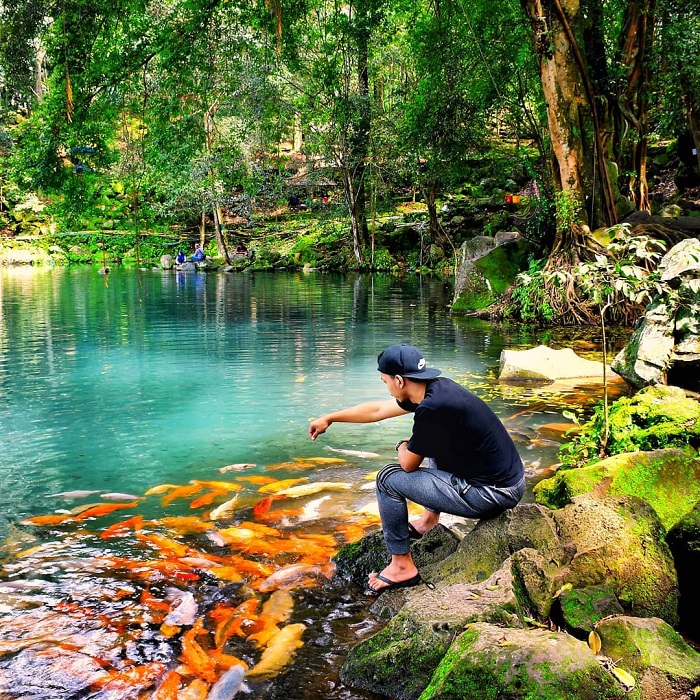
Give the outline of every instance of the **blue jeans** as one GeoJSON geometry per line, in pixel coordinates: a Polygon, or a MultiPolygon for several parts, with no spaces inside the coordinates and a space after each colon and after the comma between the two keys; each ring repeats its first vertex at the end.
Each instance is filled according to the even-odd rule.
{"type": "Polygon", "coordinates": [[[501,487],[472,484],[448,472],[437,469],[432,459],[429,468],[421,467],[413,472],[406,472],[397,464],[388,464],[378,473],[376,481],[376,492],[385,540],[389,554],[407,554],[410,550],[410,540],[408,530],[408,516],[407,499],[434,512],[442,512],[467,518],[494,517],[518,504],[525,492],[525,476],[515,486],[501,487]]]}

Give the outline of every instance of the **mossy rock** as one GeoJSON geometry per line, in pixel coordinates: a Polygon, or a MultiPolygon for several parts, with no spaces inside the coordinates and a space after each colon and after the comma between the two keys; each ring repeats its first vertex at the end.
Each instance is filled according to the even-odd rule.
{"type": "MultiPolygon", "coordinates": [[[[382,531],[376,531],[356,542],[344,545],[334,558],[336,565],[336,575],[361,587],[365,586],[370,572],[379,571],[386,567],[390,560],[383,537],[382,531]]],[[[411,550],[416,565],[421,570],[448,557],[457,549],[459,538],[447,528],[439,524],[419,540],[412,541],[411,550]]]]}
{"type": "Polygon", "coordinates": [[[567,581],[576,589],[605,583],[612,588],[626,613],[634,615],[660,617],[675,626],[678,622],[678,582],[672,554],[664,538],[665,532],[654,510],[642,499],[626,495],[615,497],[601,498],[593,494],[575,496],[568,507],[552,512],[560,538],[571,543],[576,550],[566,565],[567,581]]]}
{"type": "Polygon", "coordinates": [[[574,589],[567,589],[562,591],[558,598],[558,607],[567,630],[575,636],[584,640],[600,620],[611,615],[622,615],[624,611],[611,587],[607,585],[601,585],[574,589]]]}
{"type": "Polygon", "coordinates": [[[621,616],[603,620],[595,627],[602,643],[601,653],[614,660],[617,666],[630,673],[636,682],[638,697],[668,700],[692,697],[692,690],[700,678],[700,654],[687,644],[673,628],[661,619],[621,616]]]}
{"type": "MultiPolygon", "coordinates": [[[[607,448],[610,454],[616,454],[638,450],[651,450],[675,446],[680,447],[688,445],[700,448],[700,402],[687,397],[682,388],[660,385],[642,389],[631,398],[621,398],[613,404],[609,413],[609,437],[607,448]]],[[[600,416],[598,423],[603,420],[600,416]]]]}
{"type": "Polygon", "coordinates": [[[584,493],[593,492],[601,496],[633,495],[644,499],[656,512],[664,528],[669,530],[690,511],[700,499],[700,459],[692,451],[670,448],[650,451],[620,454],[604,459],[590,466],[558,471],[553,477],[537,483],[533,490],[535,501],[552,508],[560,508],[570,503],[573,497],[584,493]]]}
{"type": "Polygon", "coordinates": [[[623,691],[601,667],[586,644],[570,636],[542,630],[509,630],[482,623],[477,623],[470,626],[453,644],[434,673],[419,700],[515,700],[520,698],[530,700],[610,700],[624,697],[623,691]]]}

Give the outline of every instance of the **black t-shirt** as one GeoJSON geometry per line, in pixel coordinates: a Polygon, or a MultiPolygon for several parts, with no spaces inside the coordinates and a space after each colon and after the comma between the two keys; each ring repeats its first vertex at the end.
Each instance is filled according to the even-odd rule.
{"type": "Polygon", "coordinates": [[[460,385],[445,377],[439,377],[427,383],[425,398],[418,405],[409,401],[397,402],[402,409],[414,412],[413,434],[407,446],[410,451],[421,456],[433,458],[439,468],[476,484],[502,486],[516,485],[523,476],[523,465],[515,445],[500,420],[484,401],[460,385]]]}

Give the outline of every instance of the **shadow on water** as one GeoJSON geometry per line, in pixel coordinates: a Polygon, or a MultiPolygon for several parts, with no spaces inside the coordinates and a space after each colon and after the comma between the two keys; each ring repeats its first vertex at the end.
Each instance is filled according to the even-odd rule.
{"type": "MultiPolygon", "coordinates": [[[[2,512],[5,522],[0,578],[0,690],[3,697],[51,700],[153,697],[155,687],[169,677],[198,697],[229,667],[241,661],[257,671],[247,679],[256,698],[372,699],[371,695],[344,686],[337,676],[348,649],[383,625],[368,613],[372,601],[361,591],[332,580],[328,562],[339,546],[379,527],[371,475],[393,456],[393,444],[410,431],[410,418],[366,426],[336,425],[314,444],[305,435],[309,419],[340,406],[386,396],[376,374],[376,352],[396,341],[412,342],[422,348],[431,363],[484,398],[500,416],[516,442],[527,469],[529,487],[555,470],[558,450],[572,424],[563,415],[564,409],[585,418],[602,396],[600,385],[505,386],[496,381],[500,351],[545,343],[600,360],[600,330],[537,331],[449,317],[450,284],[418,277],[307,275],[209,275],[115,270],[107,283],[92,270],[0,271],[0,427],[4,436],[2,512]]],[[[611,354],[625,342],[626,332],[612,332],[611,354]]],[[[474,524],[456,519],[450,525],[464,534],[474,524]]]]}

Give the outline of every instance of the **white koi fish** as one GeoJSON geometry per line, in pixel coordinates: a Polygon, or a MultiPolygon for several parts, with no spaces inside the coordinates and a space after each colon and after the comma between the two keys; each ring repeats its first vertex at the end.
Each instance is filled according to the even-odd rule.
{"type": "Polygon", "coordinates": [[[179,627],[193,625],[197,616],[198,606],[191,592],[187,592],[174,588],[168,588],[166,591],[166,599],[171,605],[170,611],[164,620],[165,624],[179,627]]]}
{"type": "Polygon", "coordinates": [[[230,700],[236,696],[240,691],[248,693],[250,688],[243,682],[246,672],[244,665],[235,665],[224,673],[214,684],[209,691],[206,700],[230,700]]]}
{"type": "Polygon", "coordinates": [[[366,451],[352,450],[349,449],[335,448],[327,446],[323,449],[333,452],[349,456],[352,456],[362,458],[377,458],[381,456],[378,453],[366,451]]]}
{"type": "Polygon", "coordinates": [[[62,498],[66,500],[78,499],[87,497],[95,494],[102,493],[98,490],[76,490],[72,491],[68,491],[46,495],[47,498],[62,498]]]}
{"type": "Polygon", "coordinates": [[[311,495],[324,491],[342,491],[352,489],[352,484],[344,482],[314,482],[312,483],[295,485],[288,488],[277,491],[275,495],[296,498],[311,495]]]}
{"type": "Polygon", "coordinates": [[[114,501],[125,500],[131,501],[136,500],[140,500],[144,497],[126,493],[113,492],[109,492],[111,493],[102,494],[101,498],[114,501]]]}

